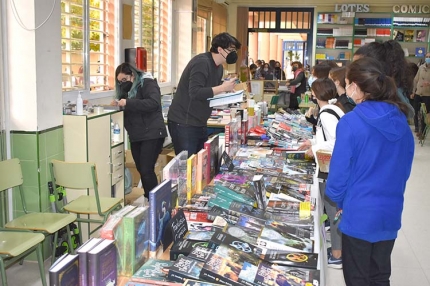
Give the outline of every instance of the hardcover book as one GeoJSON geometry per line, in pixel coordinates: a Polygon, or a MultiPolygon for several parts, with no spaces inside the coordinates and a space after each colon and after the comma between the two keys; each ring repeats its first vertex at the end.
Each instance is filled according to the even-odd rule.
{"type": "Polygon", "coordinates": [[[196,246],[195,248],[191,250],[191,251],[187,257],[196,260],[204,262],[208,259],[209,255],[212,253],[212,249],[205,247],[200,246],[196,246]]]}
{"type": "MultiPolygon", "coordinates": [[[[161,246],[164,232],[167,225],[171,217],[172,208],[171,191],[171,180],[167,180],[162,182],[158,185],[149,193],[150,212],[150,250],[152,254],[157,253],[158,248],[161,246]]],[[[163,246],[167,247],[168,245],[163,246]]]]}
{"type": "Polygon", "coordinates": [[[141,266],[131,278],[131,281],[153,284],[160,285],[181,285],[181,284],[169,282],[167,279],[169,268],[174,262],[172,261],[156,259],[149,259],[145,264],[141,266]]]}
{"type": "Polygon", "coordinates": [[[175,156],[175,158],[178,162],[178,168],[179,170],[177,183],[178,187],[177,194],[178,192],[178,199],[180,203],[183,200],[187,201],[187,184],[186,186],[187,180],[187,167],[188,151],[184,150],[179,153],[179,154],[175,156]]]}
{"type": "Polygon", "coordinates": [[[149,206],[139,207],[125,216],[123,219],[124,239],[124,246],[122,255],[124,258],[124,267],[117,272],[121,275],[128,276],[132,275],[135,271],[143,265],[149,256],[149,206]]]}
{"type": "Polygon", "coordinates": [[[197,170],[196,174],[197,188],[196,192],[200,194],[207,184],[207,173],[208,155],[208,151],[205,149],[201,149],[197,154],[197,170]]]}
{"type": "Polygon", "coordinates": [[[407,42],[414,42],[414,38],[415,32],[414,30],[405,30],[404,33],[404,41],[407,42]]]}
{"type": "Polygon", "coordinates": [[[416,57],[420,57],[424,58],[426,53],[426,48],[424,47],[417,47],[415,50],[415,55],[416,57]]]}
{"type": "Polygon", "coordinates": [[[416,42],[427,42],[426,38],[427,34],[427,31],[425,30],[417,30],[416,42]]]}
{"type": "Polygon", "coordinates": [[[178,184],[179,174],[179,161],[177,157],[171,159],[169,163],[163,168],[163,170],[162,174],[163,174],[162,180],[169,180],[169,178],[172,182],[172,185],[176,185],[178,184]]]}
{"type": "Polygon", "coordinates": [[[111,240],[104,240],[91,250],[90,250],[88,254],[89,276],[89,286],[106,286],[115,285],[117,282],[117,251],[115,245],[115,241],[111,240]]]}
{"type": "Polygon", "coordinates": [[[50,286],[79,286],[79,262],[78,255],[68,254],[63,258],[59,262],[54,264],[49,270],[49,280],[50,286]]]}
{"type": "Polygon", "coordinates": [[[197,162],[197,156],[193,153],[187,160],[187,183],[186,181],[187,189],[187,201],[191,201],[192,195],[196,194],[197,186],[197,176],[196,172],[197,162]]]}
{"type": "Polygon", "coordinates": [[[168,278],[170,281],[183,283],[187,279],[199,279],[200,273],[204,263],[187,257],[179,257],[177,261],[170,267],[169,266],[169,271],[168,278]]]}
{"type": "Polygon", "coordinates": [[[88,270],[89,270],[87,262],[88,262],[88,252],[92,249],[104,239],[98,238],[91,238],[91,239],[87,241],[87,242],[77,249],[76,253],[79,255],[79,276],[80,286],[85,286],[89,285],[88,270]]]}

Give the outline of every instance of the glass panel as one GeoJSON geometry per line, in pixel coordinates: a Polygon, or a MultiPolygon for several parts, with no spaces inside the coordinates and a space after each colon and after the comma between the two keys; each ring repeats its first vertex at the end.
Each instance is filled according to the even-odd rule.
{"type": "Polygon", "coordinates": [[[265,13],[265,19],[264,28],[270,28],[270,20],[271,22],[270,15],[271,13],[267,11],[265,13]]]}
{"type": "Polygon", "coordinates": [[[270,22],[271,20],[270,27],[271,29],[275,29],[276,27],[276,12],[274,11],[270,13],[270,22]]]}
{"type": "Polygon", "coordinates": [[[78,5],[83,1],[61,1],[61,20],[62,24],[61,31],[62,38],[61,42],[62,52],[62,85],[63,91],[82,89],[85,89],[84,68],[84,53],[83,49],[84,45],[83,30],[83,9],[82,4],[78,5]]]}
{"type": "Polygon", "coordinates": [[[264,28],[264,22],[265,16],[263,11],[262,11],[258,13],[258,19],[259,23],[258,28],[264,28]]]}

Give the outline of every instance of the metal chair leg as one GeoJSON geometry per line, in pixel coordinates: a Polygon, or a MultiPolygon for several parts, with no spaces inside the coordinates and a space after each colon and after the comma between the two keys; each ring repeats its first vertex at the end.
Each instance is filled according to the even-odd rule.
{"type": "Polygon", "coordinates": [[[54,240],[52,249],[51,264],[51,265],[55,262],[56,252],[58,241],[58,232],[59,231],[55,232],[54,236],[54,240]]]}
{"type": "Polygon", "coordinates": [[[5,268],[5,264],[3,260],[3,257],[0,256],[0,272],[2,279],[2,284],[3,286],[7,286],[8,284],[7,285],[7,280],[5,268]]]}
{"type": "Polygon", "coordinates": [[[47,285],[46,282],[45,270],[43,258],[42,248],[42,244],[39,244],[36,249],[37,258],[39,266],[40,273],[41,277],[42,285],[45,286],[47,285]]]}
{"type": "Polygon", "coordinates": [[[69,247],[69,252],[70,254],[74,254],[74,248],[72,243],[71,234],[70,226],[68,225],[66,226],[67,234],[68,241],[69,247]]]}

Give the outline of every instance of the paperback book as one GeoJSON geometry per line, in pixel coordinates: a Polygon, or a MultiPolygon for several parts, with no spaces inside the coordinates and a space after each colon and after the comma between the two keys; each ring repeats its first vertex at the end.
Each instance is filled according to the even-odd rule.
{"type": "Polygon", "coordinates": [[[208,151],[205,149],[201,149],[197,154],[197,170],[196,174],[197,188],[196,193],[200,194],[207,184],[207,173],[208,155],[208,151]]]}
{"type": "Polygon", "coordinates": [[[143,283],[147,283],[153,285],[182,285],[178,283],[169,282],[167,279],[169,268],[173,265],[173,261],[164,260],[156,259],[149,259],[145,264],[141,266],[131,278],[131,281],[143,283]]]}
{"type": "Polygon", "coordinates": [[[202,270],[201,268],[200,277],[201,279],[206,280],[210,282],[218,282],[229,285],[240,286],[239,279],[239,275],[241,270],[241,266],[231,261],[227,258],[225,258],[217,254],[211,254],[207,261],[204,264],[202,270]]]}
{"type": "Polygon", "coordinates": [[[202,269],[204,262],[199,261],[188,257],[179,257],[175,263],[170,267],[169,266],[169,271],[168,278],[170,281],[183,283],[187,279],[199,279],[200,273],[202,269]]]}
{"type": "Polygon", "coordinates": [[[170,251],[170,259],[173,260],[177,260],[180,255],[185,255],[185,256],[189,255],[194,248],[198,246],[204,247],[208,247],[210,242],[206,241],[200,241],[184,239],[185,240],[178,241],[173,244],[170,251]]]}
{"type": "Polygon", "coordinates": [[[267,262],[274,264],[295,267],[308,268],[313,269],[317,269],[318,259],[318,254],[314,253],[307,253],[286,251],[265,249],[261,254],[260,258],[267,262]]]}
{"type": "Polygon", "coordinates": [[[191,197],[195,194],[196,194],[197,186],[197,172],[196,174],[197,168],[197,156],[193,153],[187,160],[187,179],[186,183],[187,189],[187,201],[191,201],[191,197]]]}

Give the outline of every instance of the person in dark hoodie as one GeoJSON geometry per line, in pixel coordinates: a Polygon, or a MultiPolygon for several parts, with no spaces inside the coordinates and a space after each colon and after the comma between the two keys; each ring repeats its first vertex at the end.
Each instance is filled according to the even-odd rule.
{"type": "Polygon", "coordinates": [[[390,257],[399,228],[400,230],[406,183],[410,175],[415,145],[412,133],[406,119],[409,109],[398,96],[395,81],[390,77],[385,75],[383,68],[377,60],[369,57],[363,57],[353,62],[347,67],[346,78],[346,92],[357,104],[353,111],[344,115],[337,125],[336,140],[330,166],[326,189],[326,195],[339,205],[341,218],[339,228],[342,233],[342,246],[343,270],[345,281],[347,286],[364,285],[390,285],[391,266],[390,257]]]}
{"type": "Polygon", "coordinates": [[[212,98],[219,93],[233,91],[236,83],[236,78],[232,78],[227,80],[222,81],[224,73],[223,64],[232,64],[236,63],[238,57],[237,52],[241,47],[240,42],[234,37],[227,33],[222,33],[215,36],[212,41],[210,52],[200,54],[191,59],[185,68],[179,81],[176,93],[169,108],[168,117],[168,128],[174,147],[175,153],[178,154],[184,150],[188,150],[188,156],[195,154],[201,150],[208,138],[207,129],[207,121],[211,114],[212,110],[207,99],[212,98]]]}
{"type": "Polygon", "coordinates": [[[115,72],[116,92],[116,101],[112,103],[124,108],[124,126],[128,133],[129,137],[132,155],[141,178],[145,197],[149,199],[149,193],[158,183],[157,177],[154,170],[155,164],[162,149],[165,138],[167,133],[162,114],[161,99],[160,89],[157,83],[153,78],[151,74],[138,70],[128,63],[123,63],[117,67],[115,72]]]}

